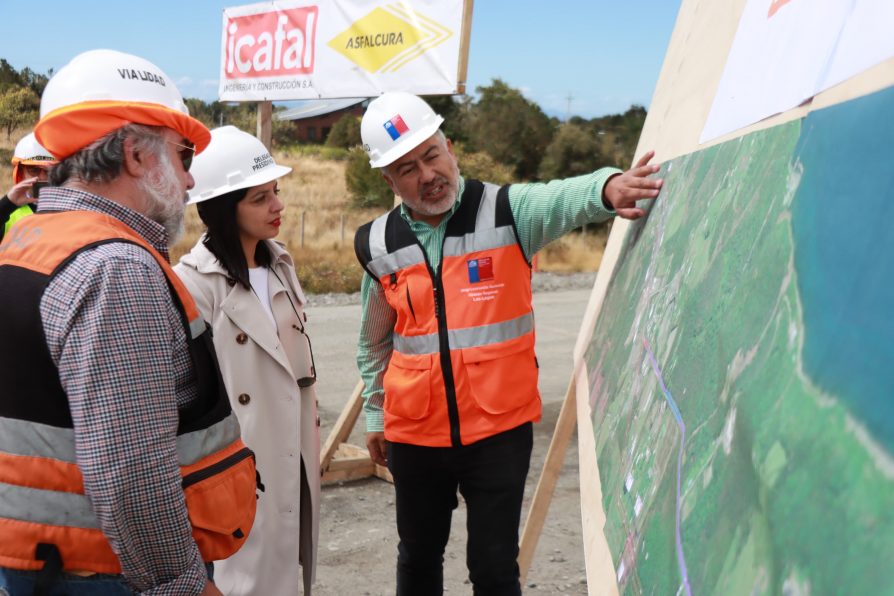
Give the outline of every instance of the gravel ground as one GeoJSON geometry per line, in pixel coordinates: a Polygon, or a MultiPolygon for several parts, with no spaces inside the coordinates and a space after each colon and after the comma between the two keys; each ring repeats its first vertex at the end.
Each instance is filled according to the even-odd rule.
{"type": "MultiPolygon", "coordinates": [[[[394,593],[397,536],[394,524],[394,503],[393,486],[376,478],[325,486],[322,492],[318,571],[313,594],[320,596],[386,596],[394,593]]],[[[524,523],[571,375],[571,353],[596,273],[565,275],[534,273],[533,280],[537,333],[537,351],[541,366],[540,387],[543,400],[543,420],[534,426],[534,446],[522,513],[524,523]]],[[[573,437],[563,465],[531,567],[523,587],[525,594],[587,594],[581,523],[577,442],[573,437]]],[[[317,385],[322,441],[328,436],[358,379],[354,359],[359,318],[359,294],[328,294],[309,296],[308,321],[311,330],[319,381],[317,385]]],[[[445,594],[471,595],[465,563],[465,507],[461,498],[459,508],[454,512],[451,536],[445,555],[445,594]]],[[[348,442],[359,446],[365,444],[363,417],[356,424],[348,442]]]]}
{"type": "MultiPolygon", "coordinates": [[[[596,272],[590,272],[567,274],[558,274],[546,272],[534,272],[532,276],[532,287],[534,292],[579,289],[588,289],[592,287],[596,276],[596,272]]],[[[357,292],[348,294],[340,293],[333,293],[315,294],[307,296],[310,306],[340,306],[360,304],[360,294],[357,292]]]]}

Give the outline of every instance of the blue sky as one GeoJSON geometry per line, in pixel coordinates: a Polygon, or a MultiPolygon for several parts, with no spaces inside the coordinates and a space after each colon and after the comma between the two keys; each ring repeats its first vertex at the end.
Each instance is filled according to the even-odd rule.
{"type": "MultiPolygon", "coordinates": [[[[570,114],[589,117],[624,111],[633,103],[649,106],[681,0],[552,0],[544,3],[527,0],[477,0],[474,4],[467,89],[468,93],[498,77],[521,91],[551,115],[566,118],[570,96],[570,114]]],[[[28,66],[39,73],[62,66],[77,53],[94,48],[109,48],[136,54],[153,61],[176,81],[182,95],[210,101],[217,98],[222,8],[253,2],[205,0],[157,0],[137,2],[86,0],[68,1],[50,0],[43,2],[4,2],[0,55],[18,69],[28,66]]]]}

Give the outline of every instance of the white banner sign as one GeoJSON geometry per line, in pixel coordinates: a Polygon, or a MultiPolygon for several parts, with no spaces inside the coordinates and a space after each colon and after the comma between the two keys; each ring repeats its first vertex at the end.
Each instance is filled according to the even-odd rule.
{"type": "Polygon", "coordinates": [[[291,1],[263,3],[224,9],[219,96],[221,101],[285,100],[375,96],[389,90],[402,90],[418,94],[452,94],[458,92],[463,0],[416,0],[395,2],[346,0],[291,1]]]}
{"type": "Polygon", "coordinates": [[[705,142],[796,106],[820,92],[894,55],[894,34],[890,31],[894,20],[894,0],[749,0],[744,9],[700,142],[705,142]]]}

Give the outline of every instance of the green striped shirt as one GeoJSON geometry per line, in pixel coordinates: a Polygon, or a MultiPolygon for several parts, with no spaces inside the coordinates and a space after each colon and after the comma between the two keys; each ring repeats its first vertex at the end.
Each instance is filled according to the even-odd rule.
{"type": "MultiPolygon", "coordinates": [[[[605,221],[615,214],[603,205],[602,196],[603,187],[608,178],[622,171],[612,168],[604,168],[590,174],[546,183],[514,184],[509,187],[509,204],[516,223],[520,243],[528,260],[545,245],[585,223],[605,221]]],[[[383,428],[383,411],[384,393],[382,380],[392,353],[392,336],[397,315],[385,299],[383,289],[378,281],[365,273],[361,285],[361,298],[362,310],[357,357],[357,363],[364,385],[363,398],[367,432],[381,432],[383,428]]],[[[401,215],[410,226],[423,248],[433,269],[438,268],[442,255],[442,246],[447,223],[460,204],[458,198],[452,209],[436,227],[411,218],[405,206],[401,204],[401,215]]],[[[464,181],[461,177],[457,196],[461,197],[464,189],[464,181]]]]}

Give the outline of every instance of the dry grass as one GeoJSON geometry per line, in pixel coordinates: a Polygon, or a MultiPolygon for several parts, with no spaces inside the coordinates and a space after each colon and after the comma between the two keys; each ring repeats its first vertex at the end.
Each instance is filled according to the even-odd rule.
{"type": "Polygon", "coordinates": [[[8,139],[5,134],[0,133],[0,193],[5,195],[7,190],[12,186],[12,171],[11,160],[15,146],[19,139],[28,133],[30,129],[19,129],[12,132],[8,139]]]}
{"type": "Polygon", "coordinates": [[[609,230],[609,226],[601,226],[594,229],[592,227],[583,232],[572,233],[550,243],[539,252],[537,258],[537,264],[538,270],[559,273],[590,272],[597,270],[601,261],[606,244],[609,230]]]}
{"type": "MultiPolygon", "coordinates": [[[[345,162],[285,152],[274,152],[277,162],[292,167],[294,171],[280,181],[281,195],[286,205],[279,240],[285,244],[295,260],[302,285],[308,293],[358,291],[362,274],[353,252],[353,235],[357,227],[381,213],[375,209],[361,210],[350,208],[344,176],[345,162]]],[[[538,255],[538,270],[564,273],[596,270],[601,259],[608,232],[606,226],[582,233],[571,234],[548,245],[538,255]]],[[[171,251],[172,263],[176,261],[195,244],[203,229],[193,205],[187,208],[184,235],[171,251]]],[[[24,129],[13,133],[9,140],[0,134],[0,185],[4,194],[11,184],[10,160],[16,141],[29,131],[24,129]]]]}
{"type": "MultiPolygon", "coordinates": [[[[280,233],[277,239],[285,244],[295,261],[303,288],[310,293],[359,291],[362,271],[354,256],[353,243],[354,230],[379,214],[374,210],[356,210],[348,207],[349,201],[344,179],[344,162],[327,160],[311,157],[274,152],[277,163],[293,167],[293,172],[280,180],[281,197],[285,204],[280,233]]],[[[171,251],[171,258],[174,263],[195,244],[203,229],[195,208],[191,205],[187,210],[184,235],[171,251]]]]}

